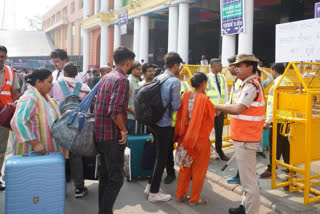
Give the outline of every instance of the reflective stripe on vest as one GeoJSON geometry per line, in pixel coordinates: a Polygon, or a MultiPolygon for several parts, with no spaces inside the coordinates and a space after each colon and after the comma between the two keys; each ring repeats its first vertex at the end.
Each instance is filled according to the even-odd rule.
{"type": "MultiPolygon", "coordinates": [[[[238,141],[245,142],[259,142],[261,139],[263,128],[264,121],[265,117],[265,103],[262,89],[259,83],[256,79],[252,79],[248,81],[254,81],[259,88],[259,93],[256,101],[252,102],[249,108],[245,110],[245,111],[238,115],[231,115],[230,125],[231,129],[230,128],[231,134],[231,139],[238,141]]],[[[242,92],[242,87],[239,91],[237,97],[240,97],[242,92]]]]}
{"type": "Polygon", "coordinates": [[[219,104],[224,104],[225,102],[225,96],[226,90],[225,92],[226,82],[225,78],[223,74],[218,74],[218,75],[220,82],[221,91],[221,95],[220,97],[219,92],[217,88],[216,89],[216,85],[212,76],[208,74],[207,76],[208,78],[207,86],[206,90],[206,94],[209,98],[212,103],[214,104],[221,103],[219,104]]]}
{"type": "Polygon", "coordinates": [[[4,65],[5,71],[4,80],[0,95],[0,102],[3,106],[7,104],[8,103],[12,102],[11,90],[13,82],[14,74],[14,72],[12,68],[8,66],[4,65]]]}

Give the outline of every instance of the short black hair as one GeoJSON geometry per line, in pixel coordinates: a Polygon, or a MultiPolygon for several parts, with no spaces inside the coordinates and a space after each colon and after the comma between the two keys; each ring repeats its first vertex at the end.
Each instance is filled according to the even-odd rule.
{"type": "Polygon", "coordinates": [[[251,65],[253,68],[252,72],[255,74],[257,72],[257,68],[258,64],[257,62],[249,61],[245,61],[241,63],[247,64],[246,65],[247,67],[251,65]]]}
{"type": "Polygon", "coordinates": [[[161,72],[162,74],[164,70],[161,68],[156,68],[155,71],[155,77],[161,74],[161,72]]]}
{"type": "Polygon", "coordinates": [[[135,61],[132,67],[132,69],[136,69],[140,67],[141,67],[141,63],[137,61],[135,61]]]}
{"type": "Polygon", "coordinates": [[[208,78],[204,73],[200,72],[196,72],[191,79],[191,86],[195,88],[197,88],[204,82],[202,81],[207,81],[208,79],[208,78]]]}
{"type": "Polygon", "coordinates": [[[7,55],[7,48],[5,46],[1,45],[0,46],[0,51],[5,52],[7,55]]]}
{"type": "Polygon", "coordinates": [[[66,63],[63,68],[64,72],[66,72],[69,78],[70,77],[76,77],[78,73],[77,67],[72,63],[70,62],[68,63],[66,63]]]}
{"type": "Polygon", "coordinates": [[[271,66],[271,70],[273,70],[277,72],[279,74],[283,74],[285,69],[285,67],[283,63],[275,63],[271,66]]]}
{"type": "Polygon", "coordinates": [[[125,47],[120,47],[116,49],[113,54],[113,57],[116,65],[121,65],[125,63],[125,61],[134,59],[135,58],[135,54],[129,49],[125,47]]]}
{"type": "Polygon", "coordinates": [[[227,60],[229,64],[234,63],[236,60],[236,56],[235,55],[230,57],[227,59],[227,60]]]}
{"type": "Polygon", "coordinates": [[[165,67],[168,68],[172,68],[175,64],[179,64],[183,62],[183,61],[179,54],[175,52],[170,52],[166,54],[164,58],[165,63],[165,67]]]}
{"type": "Polygon", "coordinates": [[[56,58],[60,58],[62,60],[68,60],[68,56],[66,51],[63,49],[56,49],[50,53],[50,57],[51,59],[56,58]]]}
{"type": "Polygon", "coordinates": [[[146,73],[148,68],[152,68],[156,67],[152,64],[151,64],[146,63],[142,65],[142,72],[145,73],[146,73]]]}
{"type": "Polygon", "coordinates": [[[220,62],[221,64],[221,58],[214,58],[210,59],[210,66],[211,66],[216,63],[220,62]]]}
{"type": "Polygon", "coordinates": [[[33,86],[35,86],[36,80],[40,80],[42,82],[47,79],[51,74],[52,76],[52,72],[48,69],[44,68],[39,68],[41,69],[36,69],[30,74],[26,76],[25,77],[26,82],[32,85],[33,86]]]}

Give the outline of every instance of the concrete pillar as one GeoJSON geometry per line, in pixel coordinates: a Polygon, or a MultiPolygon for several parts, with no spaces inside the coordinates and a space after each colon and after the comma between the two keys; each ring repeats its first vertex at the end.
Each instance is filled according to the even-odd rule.
{"type": "Polygon", "coordinates": [[[105,12],[105,13],[109,11],[109,0],[101,0],[101,6],[100,10],[101,12],[105,12]]]}
{"type": "Polygon", "coordinates": [[[90,10],[91,12],[90,4],[90,0],[84,0],[83,16],[83,18],[86,18],[90,16],[90,10]]]}
{"type": "Polygon", "coordinates": [[[105,65],[107,65],[108,61],[108,29],[108,24],[101,24],[101,36],[100,53],[100,66],[105,65]]]}
{"type": "Polygon", "coordinates": [[[177,52],[178,36],[178,7],[176,6],[171,6],[173,7],[169,7],[169,12],[168,31],[168,52],[174,51],[172,52],[177,52]]]}
{"type": "Polygon", "coordinates": [[[88,69],[89,63],[89,31],[85,30],[83,30],[83,74],[85,74],[88,69]]]}
{"type": "Polygon", "coordinates": [[[114,0],[114,10],[116,10],[122,7],[123,3],[123,0],[114,0]]]}
{"type": "Polygon", "coordinates": [[[140,17],[138,17],[134,19],[134,27],[133,44],[133,52],[134,52],[136,56],[136,60],[139,60],[140,44],[140,17]]]}
{"type": "Polygon", "coordinates": [[[140,19],[140,45],[139,56],[140,56],[139,60],[140,62],[142,58],[146,64],[148,62],[149,40],[149,17],[147,16],[141,16],[140,19]]]}
{"type": "Polygon", "coordinates": [[[94,13],[95,15],[99,13],[100,11],[100,0],[94,0],[94,13]]]}
{"type": "Polygon", "coordinates": [[[189,40],[189,4],[187,3],[180,3],[179,6],[179,17],[178,36],[178,46],[178,52],[183,61],[187,64],[188,64],[188,60],[189,40]]]}
{"type": "Polygon", "coordinates": [[[245,32],[239,34],[238,47],[238,54],[244,53],[248,54],[252,54],[253,50],[253,30],[254,10],[254,0],[246,0],[245,3],[244,11],[245,23],[244,21],[245,27],[245,32]]]}
{"type": "Polygon", "coordinates": [[[114,50],[118,48],[120,46],[121,40],[120,32],[120,28],[118,24],[115,24],[114,27],[114,50]]]}
{"type": "Polygon", "coordinates": [[[223,66],[227,66],[229,65],[227,59],[230,57],[235,55],[236,53],[236,35],[224,35],[226,36],[222,36],[222,51],[221,58],[222,64],[223,66]]]}

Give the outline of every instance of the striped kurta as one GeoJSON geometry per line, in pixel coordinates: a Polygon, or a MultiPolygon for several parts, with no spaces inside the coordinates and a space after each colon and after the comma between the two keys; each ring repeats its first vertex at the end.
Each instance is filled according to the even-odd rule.
{"type": "Polygon", "coordinates": [[[12,140],[13,142],[13,151],[14,155],[20,155],[27,154],[32,151],[32,146],[26,142],[36,139],[42,144],[44,145],[47,152],[51,152],[62,151],[59,147],[54,141],[51,135],[51,127],[54,121],[59,117],[59,113],[55,103],[53,103],[51,99],[47,94],[46,98],[39,94],[36,88],[29,86],[29,89],[25,93],[20,99],[17,104],[16,110],[14,115],[11,121],[11,125],[13,132],[12,140]]]}

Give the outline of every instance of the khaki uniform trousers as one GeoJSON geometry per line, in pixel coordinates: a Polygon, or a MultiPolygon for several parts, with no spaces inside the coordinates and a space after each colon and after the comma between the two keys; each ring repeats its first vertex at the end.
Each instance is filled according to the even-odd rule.
{"type": "Polygon", "coordinates": [[[1,127],[0,125],[0,178],[1,176],[1,172],[4,161],[6,151],[7,147],[9,134],[10,130],[7,128],[1,127]]]}
{"type": "Polygon", "coordinates": [[[244,192],[243,196],[243,200],[246,212],[246,214],[259,214],[260,202],[260,194],[257,177],[256,172],[256,153],[259,146],[259,142],[245,142],[233,141],[237,163],[240,174],[241,185],[242,185],[244,192]]]}

